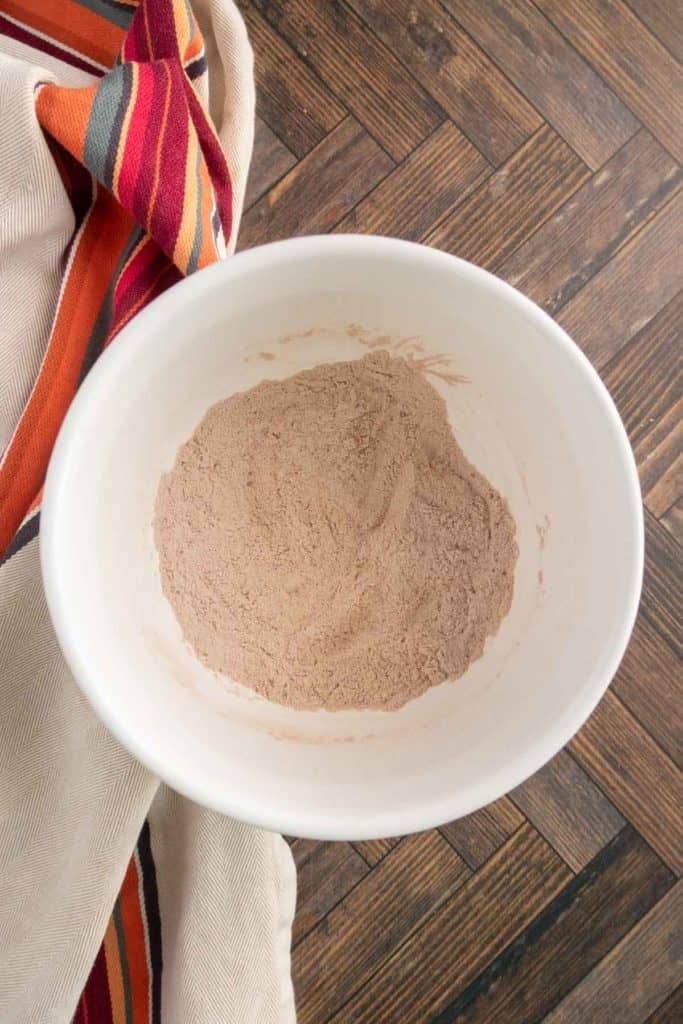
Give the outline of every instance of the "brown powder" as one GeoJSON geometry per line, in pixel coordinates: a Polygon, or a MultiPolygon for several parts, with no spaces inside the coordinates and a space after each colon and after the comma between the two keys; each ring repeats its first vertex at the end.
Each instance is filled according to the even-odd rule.
{"type": "Polygon", "coordinates": [[[159,485],[154,524],[163,587],[186,637],[205,666],[234,678],[272,700],[299,708],[398,708],[433,685],[459,676],[482,654],[486,637],[496,632],[511,603],[516,556],[515,526],[505,501],[465,458],[451,432],[443,399],[410,362],[379,350],[356,361],[322,365],[280,382],[265,381],[212,407],[159,485]]]}

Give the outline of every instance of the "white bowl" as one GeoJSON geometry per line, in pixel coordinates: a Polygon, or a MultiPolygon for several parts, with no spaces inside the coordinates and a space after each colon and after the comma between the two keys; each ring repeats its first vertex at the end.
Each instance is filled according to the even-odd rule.
{"type": "Polygon", "coordinates": [[[97,362],[71,406],[51,460],[44,497],[41,531],[42,566],[50,611],[67,660],[94,709],[127,749],[174,788],[195,800],[254,824],[296,835],[324,838],[374,838],[429,828],[475,810],[514,788],[555,754],[586,720],[607,687],[625,650],[637,609],[643,567],[643,525],[638,477],[627,437],[610,397],[588,361],[560,327],[523,295],[482,270],[438,251],[393,239],[341,236],[301,238],[248,251],[184,280],[141,312],[97,362]],[[318,363],[356,357],[367,351],[352,323],[397,342],[417,335],[426,353],[445,357],[440,369],[467,377],[467,383],[449,384],[435,376],[463,451],[508,499],[517,524],[520,551],[512,609],[483,655],[460,679],[436,687],[398,712],[301,712],[277,706],[203,667],[188,648],[161,589],[151,523],[158,481],[209,405],[266,377],[283,377],[318,363]]]}

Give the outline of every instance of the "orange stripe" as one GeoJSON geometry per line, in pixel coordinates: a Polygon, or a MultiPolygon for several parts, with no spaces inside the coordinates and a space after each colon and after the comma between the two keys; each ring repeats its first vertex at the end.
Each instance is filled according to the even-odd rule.
{"type": "Polygon", "coordinates": [[[181,57],[184,57],[190,36],[191,30],[189,7],[185,2],[179,2],[172,2],[172,15],[174,23],[175,35],[181,57]]]}
{"type": "Polygon", "coordinates": [[[132,72],[132,80],[130,100],[128,102],[119,138],[117,153],[115,163],[112,186],[112,191],[118,195],[119,178],[124,158],[126,141],[137,98],[139,78],[139,65],[133,61],[130,65],[132,72]]]}
{"type": "Polygon", "coordinates": [[[46,356],[37,381],[8,450],[0,474],[0,552],[5,550],[42,484],[49,457],[60,425],[78,385],[80,369],[89,338],[115,268],[134,224],[133,219],[106,190],[100,189],[95,203],[84,224],[64,288],[46,356]]]}
{"type": "Polygon", "coordinates": [[[131,991],[134,1024],[148,1024],[150,983],[146,940],[140,900],[139,881],[135,858],[131,857],[121,889],[120,898],[121,917],[125,936],[131,991]]]}
{"type": "Polygon", "coordinates": [[[119,136],[119,144],[117,149],[116,160],[114,166],[114,177],[112,181],[112,191],[116,197],[119,192],[119,180],[126,150],[126,140],[128,136],[128,131],[137,99],[137,87],[139,80],[139,66],[134,61],[130,63],[132,78],[130,90],[130,97],[119,136]]]}
{"type": "Polygon", "coordinates": [[[202,159],[200,168],[201,190],[201,210],[200,215],[204,230],[203,231],[202,242],[197,265],[199,269],[215,261],[217,254],[211,228],[211,215],[214,201],[213,190],[206,163],[202,159]]]}
{"type": "Polygon", "coordinates": [[[185,64],[189,64],[190,62],[201,54],[204,48],[204,41],[200,33],[197,31],[194,38],[189,42],[186,48],[183,59],[185,64]]]}
{"type": "Polygon", "coordinates": [[[126,1024],[125,999],[120,954],[113,916],[110,920],[103,940],[113,1024],[126,1024]]]}
{"type": "Polygon", "coordinates": [[[186,271],[196,228],[195,215],[197,200],[197,184],[196,180],[198,139],[194,127],[190,125],[188,133],[188,142],[186,158],[185,179],[183,194],[183,211],[179,230],[174,249],[173,260],[176,265],[186,271]]]}
{"type": "Polygon", "coordinates": [[[108,68],[114,63],[126,33],[124,29],[115,25],[86,7],[82,6],[74,0],[3,0],[2,8],[5,13],[68,47],[108,68]]]}
{"type": "Polygon", "coordinates": [[[87,127],[98,86],[69,89],[46,83],[39,91],[36,103],[36,111],[42,127],[68,150],[80,163],[84,163],[84,147],[87,127]]]}

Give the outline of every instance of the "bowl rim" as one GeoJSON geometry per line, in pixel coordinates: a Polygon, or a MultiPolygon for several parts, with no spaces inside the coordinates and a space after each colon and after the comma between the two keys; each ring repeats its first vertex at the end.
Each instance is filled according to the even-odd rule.
{"type": "Polygon", "coordinates": [[[318,839],[371,839],[420,831],[469,814],[508,793],[548,762],[584,724],[606,691],[624,655],[638,612],[644,565],[644,524],[640,484],[635,460],[626,432],[611,396],[591,362],[560,325],[530,299],[493,274],[458,257],[412,242],[381,236],[345,235],[311,235],[270,243],[236,254],[178,283],[160,295],[123,328],[113,344],[102,353],[75,396],[59,432],[48,467],[43,496],[39,547],[42,575],[48,607],[60,647],[77,684],[99,718],[126,749],[147,768],[181,794],[201,804],[254,825],[278,832],[318,839]],[[219,279],[224,285],[240,274],[272,273],[279,263],[327,256],[351,259],[362,255],[450,270],[462,278],[474,277],[534,321],[553,344],[559,345],[581,371],[593,399],[599,403],[609,420],[628,488],[628,516],[632,545],[630,581],[624,595],[618,634],[607,658],[581,683],[580,694],[530,746],[511,752],[505,765],[463,789],[438,795],[428,803],[382,813],[351,811],[344,816],[310,812],[305,805],[272,800],[266,791],[257,807],[254,798],[242,799],[241,793],[189,774],[148,746],[98,682],[79,641],[78,625],[70,617],[68,594],[60,571],[59,506],[67,498],[62,483],[81,421],[112,374],[121,371],[147,342],[147,331],[176,308],[199,300],[219,279]]]}

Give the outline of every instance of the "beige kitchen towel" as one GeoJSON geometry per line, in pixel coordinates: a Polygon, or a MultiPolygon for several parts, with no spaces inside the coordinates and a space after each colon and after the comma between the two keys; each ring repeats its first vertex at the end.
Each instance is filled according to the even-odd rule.
{"type": "MultiPolygon", "coordinates": [[[[238,823],[180,799],[127,754],[95,717],[78,690],[59,649],[47,612],[39,568],[36,515],[0,568],[0,1021],[4,1024],[150,1020],[182,1024],[285,1024],[296,1019],[288,961],[296,882],[291,855],[282,838],[238,823]]],[[[35,115],[36,90],[45,81],[80,89],[96,80],[98,71],[75,59],[74,47],[17,15],[22,4],[0,1],[0,448],[8,447],[43,362],[77,219],[50,147],[35,115]]],[[[234,244],[251,149],[254,105],[251,53],[241,19],[230,0],[198,0],[193,5],[203,34],[209,63],[209,105],[230,168],[234,197],[229,247],[234,244]]],[[[36,1],[37,18],[82,6],[85,15],[119,14],[134,5],[98,0],[36,1]]]]}

